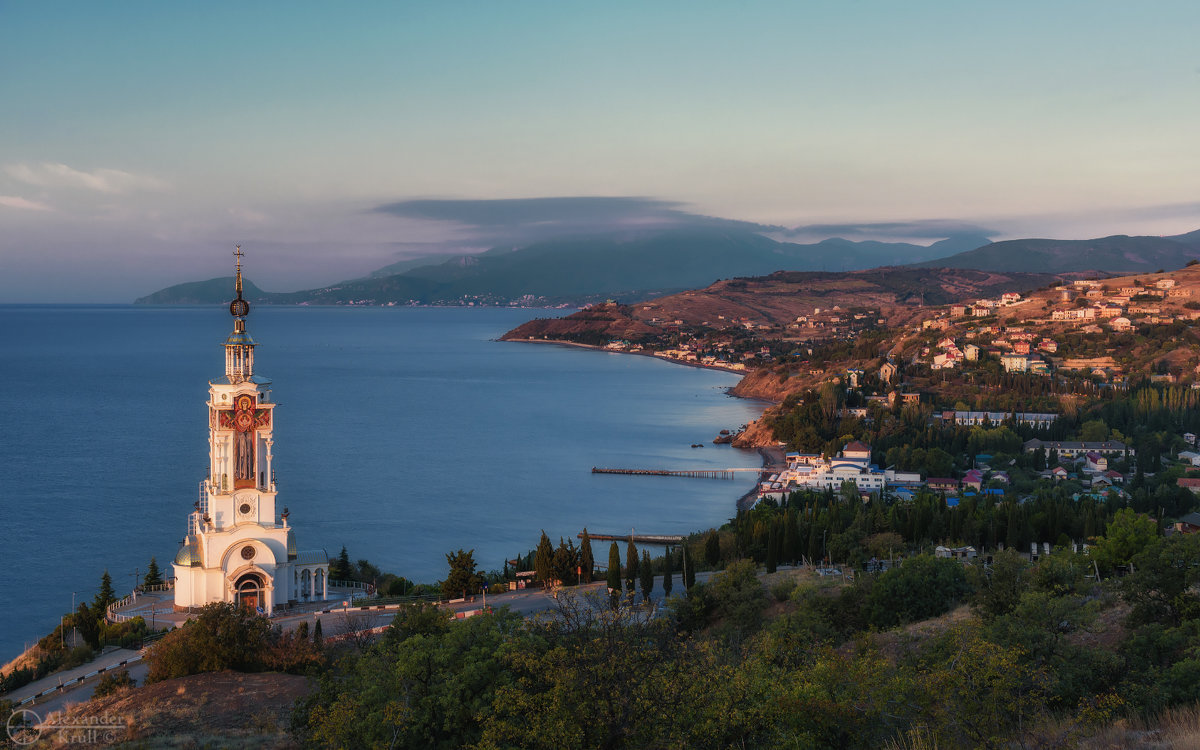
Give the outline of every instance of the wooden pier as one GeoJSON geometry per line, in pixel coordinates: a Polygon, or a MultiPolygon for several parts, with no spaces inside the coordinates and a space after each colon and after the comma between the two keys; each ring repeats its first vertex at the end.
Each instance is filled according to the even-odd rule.
{"type": "MultiPolygon", "coordinates": [[[[632,534],[634,544],[645,545],[676,545],[683,543],[684,537],[679,535],[632,534]]],[[[593,541],[610,541],[629,542],[631,535],[623,535],[593,534],[589,532],[589,539],[593,541]]],[[[581,539],[583,535],[581,531],[577,536],[581,539]]]]}
{"type": "Polygon", "coordinates": [[[742,472],[752,472],[758,474],[763,472],[764,468],[738,468],[686,470],[645,469],[609,468],[593,467],[592,474],[611,474],[661,476],[671,476],[701,478],[732,480],[736,478],[736,474],[742,472]]]}

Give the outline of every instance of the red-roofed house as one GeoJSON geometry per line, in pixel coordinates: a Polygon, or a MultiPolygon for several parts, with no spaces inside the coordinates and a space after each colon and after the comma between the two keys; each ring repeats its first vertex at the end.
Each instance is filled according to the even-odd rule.
{"type": "Polygon", "coordinates": [[[870,446],[860,441],[853,441],[845,445],[842,452],[842,456],[846,458],[853,458],[870,459],[871,450],[870,446]]]}
{"type": "Polygon", "coordinates": [[[1184,534],[1195,533],[1200,530],[1200,513],[1192,512],[1178,519],[1174,525],[1175,532],[1184,534]]]}
{"type": "Polygon", "coordinates": [[[1187,489],[1196,494],[1200,494],[1200,478],[1185,477],[1177,479],[1177,485],[1187,489]]]}
{"type": "Polygon", "coordinates": [[[976,490],[981,490],[983,480],[982,473],[978,470],[972,469],[966,473],[962,481],[962,485],[965,487],[970,487],[976,490]]]}
{"type": "Polygon", "coordinates": [[[953,492],[958,490],[959,486],[959,480],[952,478],[927,478],[926,485],[929,489],[941,492],[953,492]]]}

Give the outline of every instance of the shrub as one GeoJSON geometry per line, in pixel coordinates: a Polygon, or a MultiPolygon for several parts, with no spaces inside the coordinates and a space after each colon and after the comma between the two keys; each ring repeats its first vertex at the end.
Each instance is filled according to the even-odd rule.
{"type": "Polygon", "coordinates": [[[944,613],[971,591],[961,564],[951,559],[935,558],[929,555],[921,555],[906,560],[902,565],[879,576],[867,597],[866,606],[870,624],[880,627],[888,627],[934,617],[944,613]]]}
{"type": "Polygon", "coordinates": [[[94,697],[104,697],[125,688],[132,688],[136,686],[135,682],[132,678],[127,670],[123,669],[117,672],[109,673],[102,676],[98,682],[93,693],[94,697]]]}
{"type": "Polygon", "coordinates": [[[197,618],[172,631],[149,650],[147,657],[150,667],[146,680],[147,684],[163,680],[201,673],[226,670],[253,672],[263,668],[270,634],[270,625],[266,618],[230,603],[213,603],[201,608],[197,618]]]}
{"type": "Polygon", "coordinates": [[[758,579],[756,565],[750,560],[739,560],[714,577],[707,588],[716,615],[722,620],[721,634],[734,643],[740,642],[742,638],[758,629],[762,621],[762,612],[767,603],[764,588],[758,579]]]}
{"type": "Polygon", "coordinates": [[[787,578],[776,582],[771,585],[770,592],[773,598],[779,602],[784,602],[788,601],[798,585],[795,579],[787,578]]]}

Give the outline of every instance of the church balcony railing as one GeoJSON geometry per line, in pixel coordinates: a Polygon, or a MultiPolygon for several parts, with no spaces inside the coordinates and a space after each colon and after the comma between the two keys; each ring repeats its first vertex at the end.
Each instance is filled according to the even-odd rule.
{"type": "Polygon", "coordinates": [[[370,585],[359,581],[337,580],[330,579],[327,584],[329,588],[337,588],[359,590],[365,591],[371,589],[370,585]]]}

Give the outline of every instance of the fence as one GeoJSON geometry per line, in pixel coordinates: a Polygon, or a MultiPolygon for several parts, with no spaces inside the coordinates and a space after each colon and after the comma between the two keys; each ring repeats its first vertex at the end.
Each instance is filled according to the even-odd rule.
{"type": "Polygon", "coordinates": [[[100,668],[79,676],[36,694],[23,699],[15,705],[19,707],[35,701],[39,698],[45,697],[65,690],[69,687],[81,685],[86,680],[109,671],[123,669],[128,665],[142,660],[143,657],[139,654],[115,664],[100,668]]]}
{"type": "Polygon", "coordinates": [[[139,595],[145,593],[173,590],[175,582],[173,578],[162,584],[155,584],[141,587],[138,591],[130,594],[119,600],[108,605],[106,609],[106,618],[109,622],[114,624],[128,621],[139,615],[129,615],[115,611],[135,602],[135,594],[139,595]]]}

